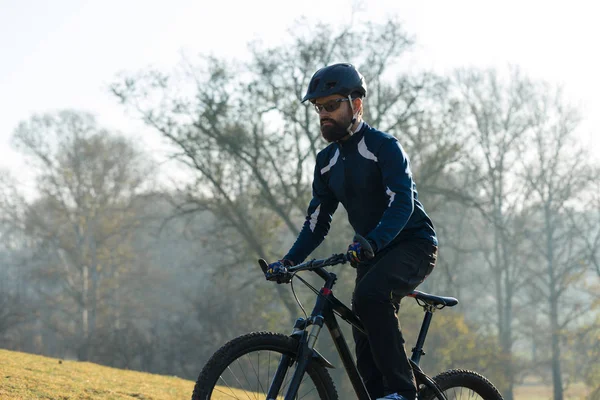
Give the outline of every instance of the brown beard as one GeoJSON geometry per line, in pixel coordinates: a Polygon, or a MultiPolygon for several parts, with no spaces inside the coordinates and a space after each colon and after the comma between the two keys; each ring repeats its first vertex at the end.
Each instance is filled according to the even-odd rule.
{"type": "Polygon", "coordinates": [[[324,139],[329,143],[336,142],[345,137],[348,133],[346,128],[336,121],[332,119],[328,119],[325,121],[329,121],[333,124],[329,125],[324,125],[326,126],[321,125],[321,132],[324,139]]]}

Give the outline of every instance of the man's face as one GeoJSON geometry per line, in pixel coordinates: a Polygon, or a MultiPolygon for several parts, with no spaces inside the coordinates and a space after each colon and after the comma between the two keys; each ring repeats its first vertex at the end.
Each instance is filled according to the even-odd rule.
{"type": "Polygon", "coordinates": [[[352,120],[352,111],[347,98],[337,95],[324,97],[315,99],[313,104],[319,113],[321,133],[324,139],[331,143],[339,140],[348,134],[347,130],[352,120]]]}

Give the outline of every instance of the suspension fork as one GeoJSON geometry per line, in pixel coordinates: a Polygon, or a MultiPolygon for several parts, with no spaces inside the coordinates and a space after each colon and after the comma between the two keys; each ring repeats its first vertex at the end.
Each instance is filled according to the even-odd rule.
{"type": "MultiPolygon", "coordinates": [[[[269,387],[267,394],[267,400],[276,399],[278,396],[285,378],[289,369],[295,361],[299,360],[299,357],[293,357],[284,353],[281,358],[278,367],[269,387]]],[[[291,336],[298,340],[298,356],[300,353],[302,348],[306,347],[306,329],[310,322],[302,318],[296,320],[291,336]]]]}
{"type": "Polygon", "coordinates": [[[324,309],[327,305],[324,296],[325,293],[330,293],[330,289],[327,288],[327,284],[333,285],[334,277],[330,283],[329,280],[321,291],[309,320],[298,319],[295,324],[292,336],[298,338],[298,345],[297,356],[294,360],[291,356],[284,355],[280,361],[278,368],[270,386],[267,396],[267,400],[276,399],[278,395],[287,372],[295,361],[296,366],[295,370],[284,398],[286,400],[293,400],[296,396],[309,363],[313,356],[313,352],[316,342],[324,323],[324,319],[322,315],[324,309]],[[308,326],[312,327],[307,331],[308,326]]]}
{"type": "Polygon", "coordinates": [[[295,399],[301,383],[309,363],[311,361],[315,344],[324,322],[322,315],[318,315],[310,318],[308,324],[312,326],[309,332],[305,330],[302,332],[302,336],[299,342],[298,352],[298,356],[296,360],[296,367],[286,394],[285,395],[284,400],[291,400],[295,399]]]}

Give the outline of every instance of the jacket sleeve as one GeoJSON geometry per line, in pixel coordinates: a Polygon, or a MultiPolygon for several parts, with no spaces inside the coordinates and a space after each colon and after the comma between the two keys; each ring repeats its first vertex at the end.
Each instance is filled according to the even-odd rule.
{"type": "Polygon", "coordinates": [[[309,205],[306,218],[302,228],[294,244],[288,253],[284,258],[292,261],[295,265],[303,262],[306,257],[320,245],[329,231],[333,215],[337,208],[339,201],[323,179],[320,169],[317,162],[314,173],[313,186],[313,197],[309,205]]]}
{"type": "Polygon", "coordinates": [[[378,249],[382,249],[388,244],[400,233],[407,223],[414,210],[414,194],[415,186],[413,181],[408,157],[399,143],[396,139],[392,138],[384,142],[378,154],[378,160],[380,165],[384,187],[389,198],[388,206],[377,226],[367,235],[367,239],[373,241],[378,249]]]}

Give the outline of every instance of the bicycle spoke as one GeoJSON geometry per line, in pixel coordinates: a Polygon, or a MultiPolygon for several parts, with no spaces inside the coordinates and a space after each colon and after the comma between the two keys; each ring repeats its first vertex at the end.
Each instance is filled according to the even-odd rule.
{"type": "Polygon", "coordinates": [[[478,393],[471,389],[464,387],[460,386],[458,387],[453,387],[446,390],[444,392],[448,400],[459,400],[463,399],[463,394],[465,399],[483,399],[478,393]]]}
{"type": "Polygon", "coordinates": [[[229,394],[222,391],[215,387],[213,390],[217,391],[226,395],[234,398],[239,400],[239,399],[232,389],[222,376],[219,378],[224,381],[222,382],[225,382],[225,387],[227,387],[231,392],[232,396],[229,395],[229,394]]]}
{"type": "MultiPolygon", "coordinates": [[[[301,382],[300,385],[298,392],[296,394],[296,399],[301,399],[307,396],[312,392],[316,390],[316,389],[313,385],[311,388],[308,392],[300,397],[300,392],[303,387],[303,385],[306,381],[310,379],[308,375],[308,373],[305,373],[301,382]]],[[[289,379],[287,379],[288,375],[286,375],[286,377],[287,381],[281,386],[285,389],[281,392],[285,394],[286,394],[289,389],[289,383],[290,385],[294,374],[289,374],[289,379]]]]}
{"type": "MultiPolygon", "coordinates": [[[[313,388],[301,397],[299,398],[302,399],[307,396],[311,393],[317,389],[314,386],[313,388]]],[[[306,379],[306,375],[302,381],[303,383],[306,379]]]]}
{"type": "Polygon", "coordinates": [[[267,353],[269,354],[269,361],[267,365],[268,366],[267,381],[267,382],[271,382],[270,372],[271,356],[271,352],[267,353]]]}
{"type": "MultiPolygon", "coordinates": [[[[237,360],[236,360],[239,367],[243,374],[245,379],[248,384],[248,388],[252,386],[245,372],[245,369],[241,366],[240,359],[239,359],[237,360]]],[[[247,391],[246,394],[249,400],[252,400],[248,394],[247,395],[247,391]]],[[[241,387],[241,384],[238,380],[238,384],[239,382],[241,387]]],[[[255,395],[255,400],[256,398],[256,393],[255,395]]]]}
{"type": "Polygon", "coordinates": [[[282,383],[280,391],[284,396],[286,394],[289,388],[289,384],[291,383],[291,377],[293,376],[293,372],[292,374],[289,373],[291,369],[292,368],[288,368],[284,377],[283,383],[282,383]]]}
{"type": "MultiPolygon", "coordinates": [[[[250,365],[252,368],[257,378],[258,384],[259,387],[260,385],[261,391],[265,394],[266,394],[262,385],[260,378],[260,374],[258,373],[257,372],[251,360],[250,361],[250,365]]],[[[258,357],[257,355],[258,361],[258,368],[260,365],[260,351],[258,351],[258,357]]],[[[257,388],[257,392],[258,394],[258,390],[257,388]]]]}
{"type": "Polygon", "coordinates": [[[285,387],[285,390],[282,391],[282,395],[285,397],[290,389],[291,382],[293,378],[294,372],[291,372],[286,376],[287,380],[285,387]]]}
{"type": "MultiPolygon", "coordinates": [[[[232,370],[230,365],[226,368],[229,370],[241,389],[243,386],[240,381],[232,370]]],[[[252,400],[248,394],[246,390],[244,390],[244,392],[248,398],[250,400],[252,400]]],[[[239,360],[238,361],[239,363],[239,360]]]]}
{"type": "MultiPolygon", "coordinates": [[[[274,380],[278,379],[280,386],[278,392],[273,397],[279,400],[283,400],[290,389],[297,366],[295,362],[288,359],[289,355],[277,351],[261,349],[239,355],[223,368],[213,389],[213,396],[208,398],[213,400],[217,398],[241,400],[265,400],[274,380]],[[278,371],[282,376],[276,378],[278,371]]],[[[296,400],[302,399],[307,400],[320,399],[319,388],[312,379],[307,370],[302,378],[297,391],[293,397],[296,400]]]]}
{"type": "MultiPolygon", "coordinates": [[[[243,389],[244,387],[233,370],[232,370],[231,365],[226,368],[239,386],[233,387],[239,390],[243,390],[243,392],[249,400],[253,400],[248,393],[248,391],[243,389]]],[[[222,375],[218,378],[224,383],[226,388],[228,388],[231,392],[233,398],[239,399],[233,390],[232,387],[222,375]]],[[[238,358],[237,362],[245,377],[244,369],[241,366],[239,359],[238,358]]],[[[248,379],[246,379],[249,385],[248,379]]],[[[228,393],[224,393],[225,394],[229,395],[228,393]]],[[[224,392],[219,390],[222,393],[224,392]]]]}
{"type": "MultiPolygon", "coordinates": [[[[285,393],[286,380],[288,376],[290,370],[289,366],[286,370],[283,380],[280,382],[282,382],[278,391],[278,398],[280,397],[282,393],[285,393]]],[[[279,368],[275,368],[274,370],[275,374],[274,374],[272,379],[270,376],[270,372],[267,382],[269,385],[269,389],[271,389],[270,385],[274,378],[279,368]]],[[[274,366],[277,365],[282,362],[283,354],[279,357],[279,361],[278,363],[274,363],[274,366]]],[[[269,351],[269,360],[271,360],[270,353],[269,351]]],[[[271,364],[271,361],[269,361],[269,368],[271,364]]]]}

